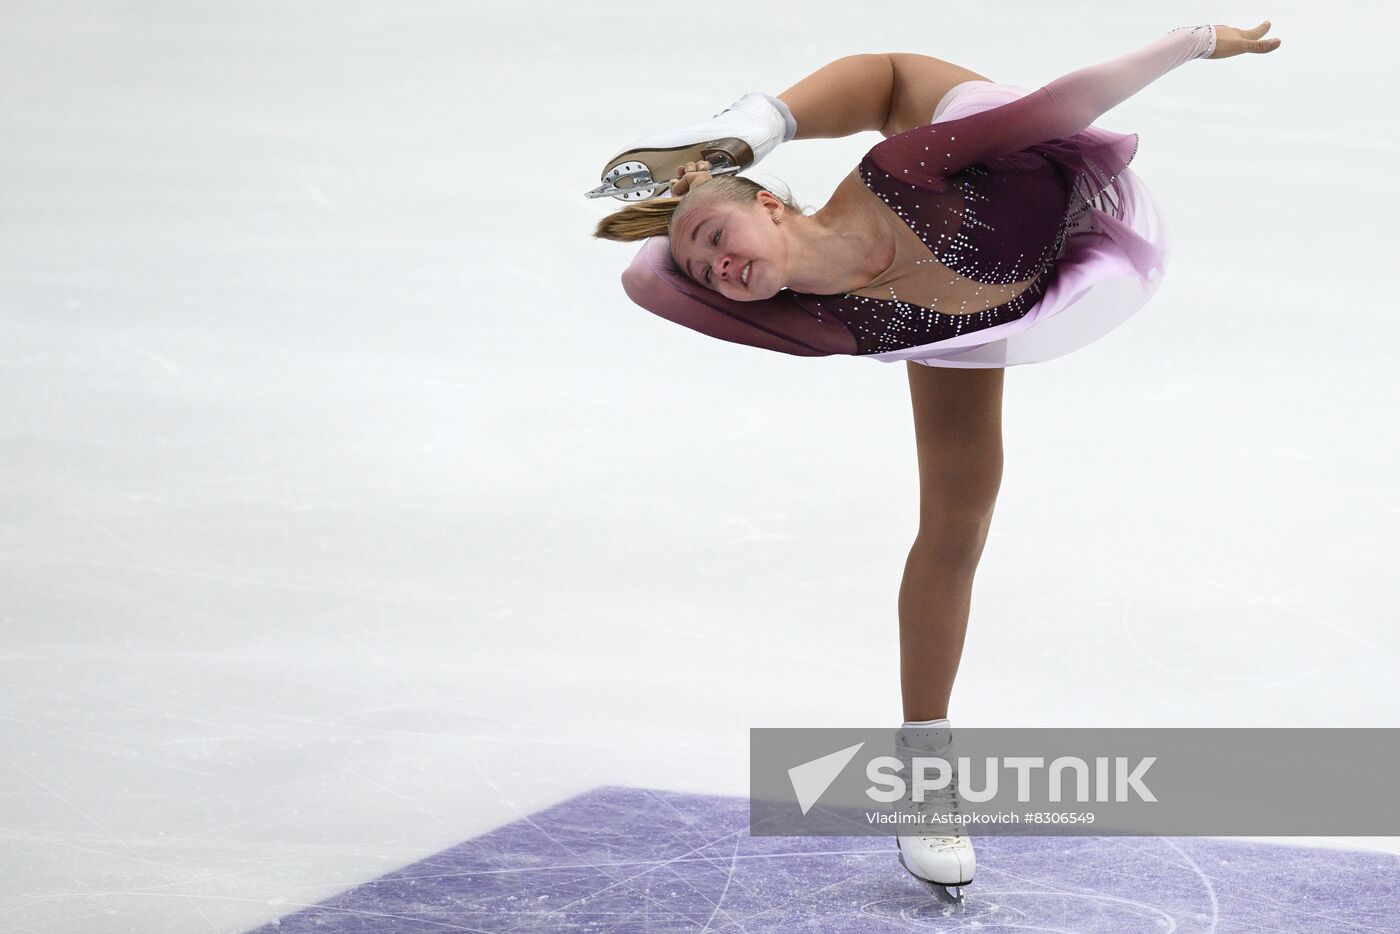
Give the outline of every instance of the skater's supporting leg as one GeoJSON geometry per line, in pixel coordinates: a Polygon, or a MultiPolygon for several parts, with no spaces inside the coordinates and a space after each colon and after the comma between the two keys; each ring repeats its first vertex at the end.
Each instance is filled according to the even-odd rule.
{"type": "Polygon", "coordinates": [[[887,137],[928,123],[939,101],[950,88],[967,80],[989,80],[972,71],[934,57],[910,53],[868,53],[847,56],[833,61],[778,95],[792,113],[797,125],[796,139],[837,138],[875,129],[887,137]]]}
{"type": "Polygon", "coordinates": [[[918,534],[908,557],[899,596],[901,675],[904,719],[912,721],[947,717],[952,686],[959,664],[969,614],[974,573],[984,547],[1002,475],[1003,459],[1001,416],[1004,369],[935,368],[912,362],[907,364],[915,423],[920,483],[920,520],[918,534]]]}

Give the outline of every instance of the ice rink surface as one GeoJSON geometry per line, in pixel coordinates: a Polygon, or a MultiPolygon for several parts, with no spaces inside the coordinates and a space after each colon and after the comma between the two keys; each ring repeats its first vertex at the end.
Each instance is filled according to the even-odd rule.
{"type": "MultiPolygon", "coordinates": [[[[846,841],[877,857],[739,871],[731,812],[746,792],[749,727],[898,725],[896,589],[919,516],[905,365],[841,357],[795,358],[707,339],[630,305],[617,278],[637,246],[592,240],[593,223],[621,202],[585,200],[605,159],[639,136],[706,118],[751,89],[777,93],[832,59],[857,52],[922,51],[1026,88],[1136,49],[1179,24],[1272,22],[1278,53],[1186,63],[1097,122],[1142,137],[1133,168],[1157,196],[1173,232],[1172,265],[1155,300],[1122,328],[1071,356],[1006,373],[1004,482],[978,578],[952,715],[954,726],[1398,726],[1396,391],[1400,317],[1390,290],[1400,148],[1390,67],[1396,12],[1374,4],[1063,4],[759,3],[733,8],[595,3],[87,3],[0,3],[0,930],[32,934],[245,932],[341,898],[317,931],[556,930],[563,915],[523,915],[507,899],[540,895],[539,875],[480,881],[522,865],[495,843],[583,812],[601,835],[625,832],[651,798],[705,802],[713,821],[691,829],[705,907],[649,927],[654,905],[596,854],[522,842],[531,867],[594,881],[612,913],[578,930],[801,930],[957,929],[924,912],[888,841],[846,841]],[[836,914],[763,915],[772,905],[743,887],[755,874],[842,886],[843,903],[883,905],[834,928],[836,914]],[[458,882],[378,901],[370,884],[452,853],[458,882]],[[636,806],[586,810],[608,794],[636,806]]],[[[1267,859],[1245,841],[1132,840],[1157,894],[1149,931],[1400,930],[1394,907],[1395,840],[1312,840],[1267,859]],[[1305,877],[1243,871],[1239,860],[1314,867],[1335,883],[1321,903],[1305,877]]],[[[1138,866],[1109,841],[1080,851],[1035,838],[988,842],[970,898],[1023,890],[1024,928],[1067,886],[1107,910],[1105,867],[1138,866]]],[[[753,172],[817,207],[879,135],[783,145],[753,172]]],[[[1133,931],[1074,909],[1054,929],[1133,931]]],[[[624,833],[620,857],[676,867],[624,833]]]]}

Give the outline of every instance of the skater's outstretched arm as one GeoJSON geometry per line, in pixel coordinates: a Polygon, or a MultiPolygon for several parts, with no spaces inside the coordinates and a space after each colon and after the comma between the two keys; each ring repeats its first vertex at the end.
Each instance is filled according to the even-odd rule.
{"type": "Polygon", "coordinates": [[[1001,106],[957,119],[919,127],[892,137],[872,148],[866,159],[876,168],[905,183],[941,188],[942,180],[977,162],[1019,151],[1048,140],[1068,137],[1087,129],[1098,117],[1179,65],[1197,58],[1218,58],[1248,52],[1268,52],[1278,47],[1278,40],[1260,41],[1268,22],[1247,32],[1223,26],[1198,26],[1173,30],[1135,52],[1069,73],[1031,93],[1001,106]]]}

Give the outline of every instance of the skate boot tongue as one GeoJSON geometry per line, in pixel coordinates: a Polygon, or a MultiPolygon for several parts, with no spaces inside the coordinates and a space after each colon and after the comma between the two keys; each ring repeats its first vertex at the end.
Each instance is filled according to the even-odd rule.
{"type": "MultiPolygon", "coordinates": [[[[908,802],[901,802],[916,821],[907,826],[920,830],[919,835],[945,846],[961,846],[967,835],[957,794],[958,780],[956,765],[954,763],[948,785],[916,789],[914,781],[909,782],[908,802]],[[915,798],[916,793],[922,793],[922,801],[915,798]]],[[[925,772],[932,777],[932,770],[925,772]]]]}
{"type": "MultiPolygon", "coordinates": [[[[896,754],[908,783],[906,796],[912,812],[927,819],[942,814],[956,815],[958,810],[957,787],[957,764],[951,728],[947,719],[907,723],[896,733],[896,754]],[[919,788],[919,777],[933,783],[919,788]],[[917,787],[922,799],[914,798],[917,787]],[[918,760],[935,760],[926,763],[918,760]]],[[[931,835],[953,837],[965,836],[961,824],[938,821],[916,825],[930,828],[931,835]]]]}

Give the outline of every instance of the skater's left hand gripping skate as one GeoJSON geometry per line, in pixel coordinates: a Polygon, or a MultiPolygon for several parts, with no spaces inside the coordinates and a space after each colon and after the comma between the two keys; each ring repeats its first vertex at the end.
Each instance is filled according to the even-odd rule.
{"type": "Polygon", "coordinates": [[[683,195],[688,191],[710,180],[713,176],[710,170],[710,165],[708,161],[702,160],[698,162],[690,162],[678,167],[678,175],[670,184],[669,194],[678,197],[683,195]]]}
{"type": "Polygon", "coordinates": [[[740,172],[741,167],[734,163],[717,165],[704,160],[696,161],[678,167],[676,177],[665,180],[656,180],[644,165],[632,162],[622,163],[605,174],[603,185],[586,193],[588,198],[613,197],[626,201],[645,200],[666,193],[677,197],[712,177],[740,172]]]}

